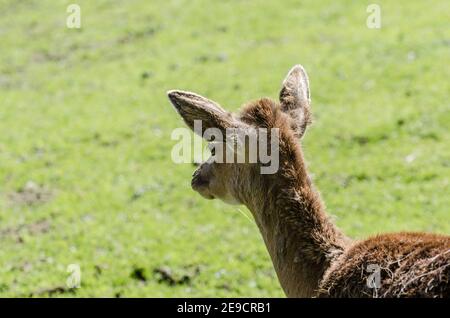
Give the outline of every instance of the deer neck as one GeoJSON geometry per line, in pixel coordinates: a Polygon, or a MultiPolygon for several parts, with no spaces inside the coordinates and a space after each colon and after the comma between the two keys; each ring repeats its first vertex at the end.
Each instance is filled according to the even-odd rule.
{"type": "Polygon", "coordinates": [[[303,165],[299,167],[300,178],[289,176],[288,180],[283,177],[277,176],[261,187],[262,192],[246,201],[247,206],[253,215],[261,233],[270,255],[281,286],[288,297],[309,297],[314,296],[319,283],[325,272],[335,258],[339,256],[350,242],[334,225],[327,216],[318,192],[313,187],[307,176],[303,165]]]}

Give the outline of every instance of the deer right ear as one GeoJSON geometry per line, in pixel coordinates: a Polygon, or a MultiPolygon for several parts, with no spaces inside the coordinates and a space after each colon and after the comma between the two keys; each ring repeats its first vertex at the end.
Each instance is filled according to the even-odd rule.
{"type": "Polygon", "coordinates": [[[167,93],[171,102],[189,128],[191,128],[194,132],[203,137],[205,130],[209,128],[217,128],[224,132],[226,128],[233,127],[233,120],[230,113],[226,111],[216,103],[206,98],[194,93],[177,90],[172,90],[167,93]],[[194,121],[201,121],[202,132],[194,130],[194,121]]]}
{"type": "Polygon", "coordinates": [[[311,101],[310,95],[309,80],[306,72],[301,65],[295,65],[289,72],[283,82],[280,94],[281,109],[291,117],[292,121],[292,127],[298,137],[302,137],[307,127],[307,125],[311,123],[310,105],[311,101]]]}

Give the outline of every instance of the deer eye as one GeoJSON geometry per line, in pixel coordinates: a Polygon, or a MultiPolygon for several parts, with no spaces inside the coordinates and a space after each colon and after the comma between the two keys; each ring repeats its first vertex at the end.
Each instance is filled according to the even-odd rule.
{"type": "Polygon", "coordinates": [[[208,143],[208,147],[212,156],[215,156],[216,151],[215,150],[215,145],[214,143],[210,143],[209,145],[208,143]]]}

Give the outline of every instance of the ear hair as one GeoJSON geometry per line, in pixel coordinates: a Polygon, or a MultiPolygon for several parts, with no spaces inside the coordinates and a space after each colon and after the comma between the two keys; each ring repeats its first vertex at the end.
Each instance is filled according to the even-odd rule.
{"type": "Polygon", "coordinates": [[[223,131],[227,128],[234,126],[233,119],[229,113],[216,103],[206,98],[194,93],[177,90],[172,90],[167,92],[169,98],[173,106],[183,119],[187,126],[195,132],[203,137],[204,131],[209,128],[217,128],[223,131]],[[201,131],[194,131],[194,121],[198,121],[201,121],[202,127],[201,131]]]}
{"type": "Polygon", "coordinates": [[[295,65],[288,73],[282,84],[282,88],[280,92],[280,99],[282,111],[288,114],[291,119],[291,127],[295,132],[298,137],[302,137],[307,127],[311,122],[310,103],[311,103],[309,81],[306,71],[301,65],[295,65]]]}

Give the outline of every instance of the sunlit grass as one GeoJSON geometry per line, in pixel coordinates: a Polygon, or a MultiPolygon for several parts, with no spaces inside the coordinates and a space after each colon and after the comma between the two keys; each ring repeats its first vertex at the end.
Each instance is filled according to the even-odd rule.
{"type": "Polygon", "coordinates": [[[82,10],[81,30],[65,28],[67,1],[0,1],[0,241],[0,296],[162,296],[283,296],[257,227],[244,216],[250,213],[242,206],[241,212],[220,202],[204,200],[189,188],[193,165],[176,165],[170,160],[172,130],[183,125],[169,104],[164,92],[175,88],[196,91],[235,111],[245,101],[265,96],[276,98],[282,79],[292,64],[303,63],[310,76],[315,122],[304,139],[304,150],[313,178],[338,226],[356,239],[387,231],[431,231],[449,234],[450,119],[448,65],[450,31],[448,27],[448,1],[378,1],[382,10],[382,29],[373,30],[366,28],[366,2],[344,1],[237,1],[77,1],[82,10]],[[82,273],[81,287],[72,293],[66,290],[67,265],[79,263],[82,273]],[[26,188],[50,194],[37,202],[20,201],[26,188]],[[173,281],[160,274],[168,272],[173,281]]]}

